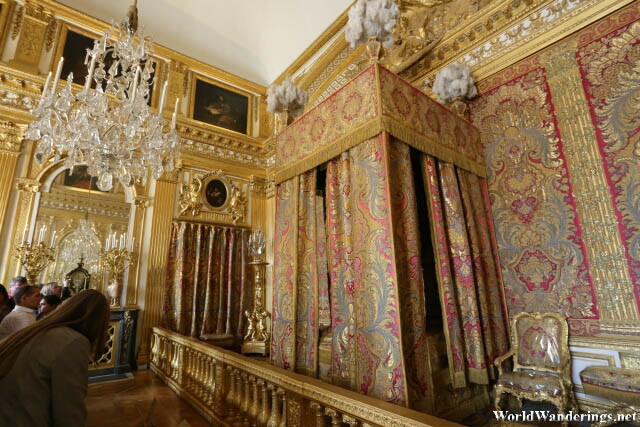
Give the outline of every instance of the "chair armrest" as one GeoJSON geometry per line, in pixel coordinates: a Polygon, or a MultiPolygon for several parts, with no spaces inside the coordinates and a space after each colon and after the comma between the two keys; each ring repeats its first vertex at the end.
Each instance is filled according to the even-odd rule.
{"type": "Polygon", "coordinates": [[[502,366],[501,366],[504,361],[511,357],[515,354],[515,348],[511,348],[508,352],[501,356],[500,356],[494,360],[494,364],[498,369],[499,376],[500,375],[502,375],[502,366]]]}

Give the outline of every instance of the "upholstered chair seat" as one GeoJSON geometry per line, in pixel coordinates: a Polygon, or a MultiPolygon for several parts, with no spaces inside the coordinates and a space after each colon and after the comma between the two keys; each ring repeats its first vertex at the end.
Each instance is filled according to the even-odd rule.
{"type": "Polygon", "coordinates": [[[561,379],[556,375],[548,373],[532,372],[525,372],[518,371],[514,372],[504,372],[499,378],[497,382],[498,385],[516,390],[535,393],[539,392],[547,394],[551,396],[562,396],[563,390],[560,383],[561,379]]]}
{"type": "Polygon", "coordinates": [[[499,371],[495,390],[496,394],[495,403],[496,409],[500,409],[500,401],[502,394],[508,393],[514,396],[519,400],[524,399],[551,402],[557,407],[560,413],[566,413],[570,406],[577,408],[572,386],[570,355],[568,347],[568,327],[565,319],[557,313],[520,313],[513,318],[512,325],[512,333],[514,341],[511,350],[506,354],[496,359],[495,364],[499,371]],[[503,372],[502,365],[509,357],[513,357],[513,371],[503,372]]]}

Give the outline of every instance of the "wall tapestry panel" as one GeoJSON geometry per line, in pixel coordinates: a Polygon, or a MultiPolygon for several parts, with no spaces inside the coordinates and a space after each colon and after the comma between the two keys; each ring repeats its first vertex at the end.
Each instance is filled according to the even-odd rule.
{"type": "Polygon", "coordinates": [[[487,177],[507,301],[510,317],[520,312],[554,311],[567,315],[573,336],[587,336],[621,334],[638,335],[640,271],[640,186],[638,176],[640,169],[640,124],[638,120],[640,75],[640,5],[633,4],[540,52],[478,83],[480,96],[471,106],[472,120],[481,130],[486,159],[487,177]]]}

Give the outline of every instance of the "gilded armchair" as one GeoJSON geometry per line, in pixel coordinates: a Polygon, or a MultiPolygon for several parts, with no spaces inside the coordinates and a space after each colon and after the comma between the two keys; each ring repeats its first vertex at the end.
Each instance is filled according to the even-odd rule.
{"type": "Polygon", "coordinates": [[[513,346],[509,352],[494,361],[498,369],[498,378],[495,390],[496,395],[495,402],[496,409],[500,408],[500,401],[502,394],[507,393],[514,395],[520,402],[523,398],[536,401],[547,401],[553,403],[558,409],[559,413],[566,413],[569,406],[577,408],[571,378],[571,361],[568,345],[568,329],[566,321],[561,315],[554,313],[519,313],[512,321],[513,346]],[[509,357],[513,357],[513,372],[503,372],[502,365],[509,357]]]}

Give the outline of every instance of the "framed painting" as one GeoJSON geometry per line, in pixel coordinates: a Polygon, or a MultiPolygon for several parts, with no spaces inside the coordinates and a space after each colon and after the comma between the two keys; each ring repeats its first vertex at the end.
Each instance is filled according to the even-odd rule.
{"type": "Polygon", "coordinates": [[[225,180],[218,177],[211,177],[203,182],[203,191],[202,195],[205,203],[210,209],[218,210],[222,208],[226,205],[229,198],[229,187],[225,180]]]}
{"type": "Polygon", "coordinates": [[[195,120],[232,131],[244,134],[249,134],[251,130],[251,108],[252,98],[250,94],[198,75],[194,75],[191,86],[189,116],[195,120]]]}
{"type": "MultiPolygon", "coordinates": [[[[79,85],[84,85],[88,72],[88,66],[85,61],[87,50],[92,49],[94,45],[94,41],[100,37],[97,35],[77,27],[73,27],[63,22],[54,59],[51,64],[51,72],[55,74],[60,57],[64,57],[63,67],[61,73],[61,79],[66,80],[69,74],[73,72],[73,83],[79,85]]],[[[152,84],[150,91],[148,105],[153,105],[154,99],[154,89],[152,84]]],[[[109,53],[105,59],[105,70],[107,70],[113,61],[109,53]]],[[[155,74],[156,62],[152,59],[153,69],[152,80],[155,74]]],[[[95,82],[92,82],[92,87],[95,87],[95,82]]]]}
{"type": "Polygon", "coordinates": [[[72,175],[70,169],[66,169],[64,174],[64,178],[62,184],[67,187],[70,187],[75,189],[88,190],[93,191],[102,192],[97,186],[97,177],[92,177],[88,172],[87,166],[76,166],[74,170],[72,175]]]}

